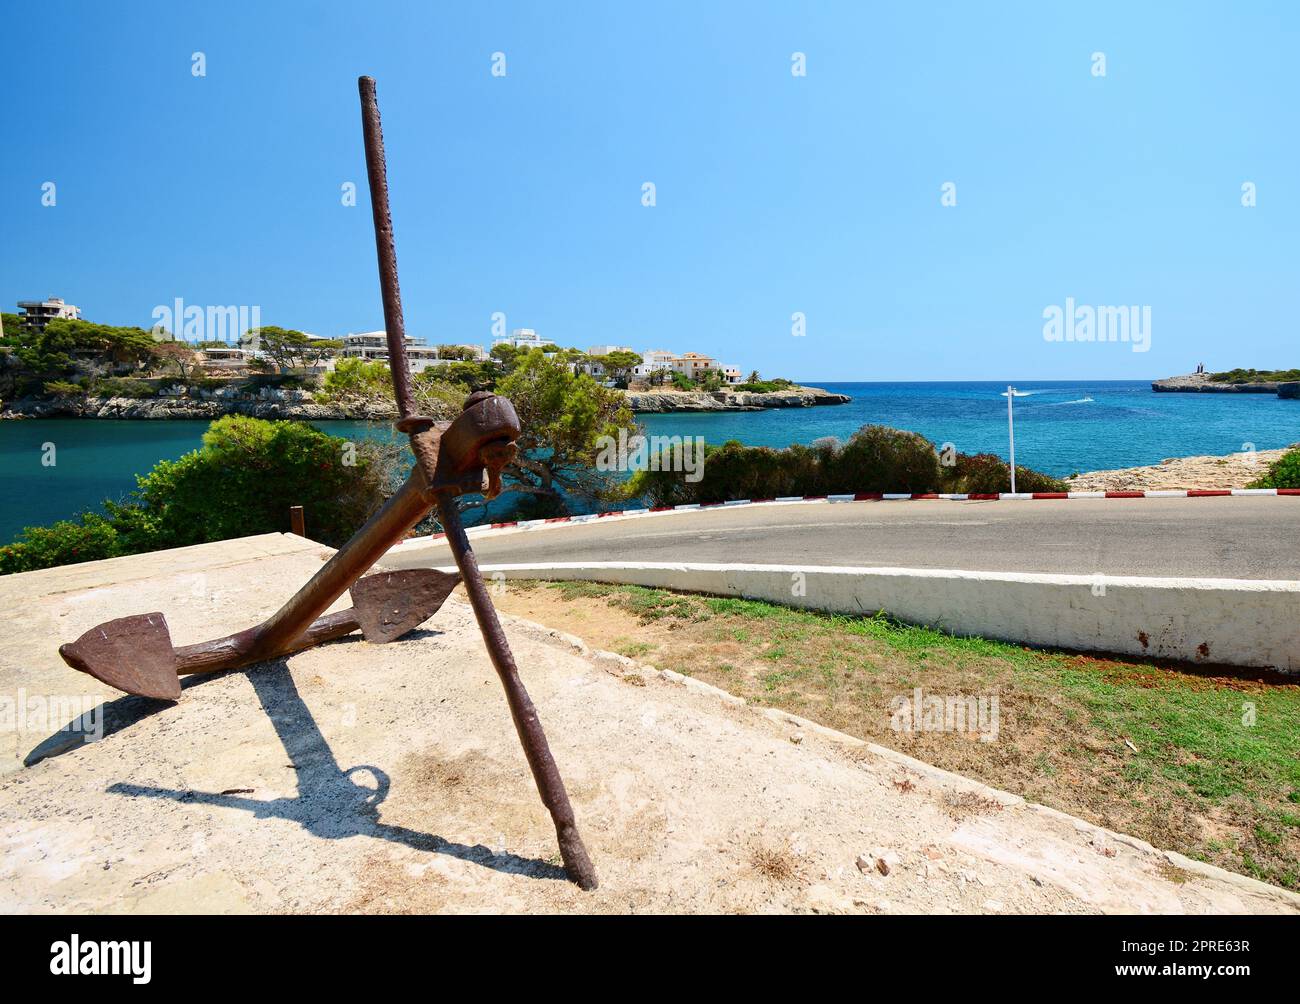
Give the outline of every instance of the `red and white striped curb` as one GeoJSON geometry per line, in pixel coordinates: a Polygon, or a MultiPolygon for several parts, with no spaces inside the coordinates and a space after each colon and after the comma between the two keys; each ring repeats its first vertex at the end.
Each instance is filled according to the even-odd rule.
{"type": "MultiPolygon", "coordinates": [[[[1190,489],[1184,490],[1003,493],[866,493],[748,499],[613,511],[600,513],[530,520],[499,522],[466,528],[469,535],[476,536],[495,531],[525,531],[563,524],[578,524],[604,520],[669,515],[673,513],[758,505],[836,503],[876,501],[1002,501],[1092,499],[1191,498],[1235,496],[1300,496],[1300,489],[1190,489]]],[[[409,538],[396,546],[443,539],[443,532],[428,536],[409,538]]]]}

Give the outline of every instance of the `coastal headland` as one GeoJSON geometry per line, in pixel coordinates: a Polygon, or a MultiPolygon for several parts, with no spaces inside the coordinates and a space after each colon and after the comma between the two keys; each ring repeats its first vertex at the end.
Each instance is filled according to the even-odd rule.
{"type": "Polygon", "coordinates": [[[1245,379],[1221,379],[1228,374],[1214,374],[1201,372],[1160,379],[1152,382],[1152,390],[1156,392],[1195,393],[1275,394],[1285,398],[1300,398],[1300,381],[1292,380],[1245,379]]]}
{"type": "Polygon", "coordinates": [[[634,412],[647,413],[719,411],[754,411],[775,408],[804,407],[843,404],[852,401],[848,395],[830,392],[820,388],[794,385],[787,388],[765,392],[728,390],[708,391],[679,391],[675,390],[627,391],[628,403],[634,412]]]}

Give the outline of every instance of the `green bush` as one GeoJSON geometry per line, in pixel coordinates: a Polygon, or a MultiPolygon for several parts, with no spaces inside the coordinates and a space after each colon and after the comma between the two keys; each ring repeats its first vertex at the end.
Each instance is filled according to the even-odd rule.
{"type": "Polygon", "coordinates": [[[1232,370],[1210,374],[1210,379],[1215,382],[1238,383],[1265,382],[1286,382],[1300,380],[1300,369],[1262,370],[1237,368],[1232,370]]]}
{"type": "MultiPolygon", "coordinates": [[[[1011,490],[1009,464],[996,455],[986,453],[973,455],[957,454],[953,465],[940,467],[942,492],[985,494],[1007,492],[1011,490]]],[[[1016,488],[1018,492],[1061,492],[1069,490],[1064,481],[1023,466],[1016,465],[1016,488]]]]}
{"type": "Polygon", "coordinates": [[[325,375],[322,388],[315,397],[319,403],[329,403],[350,400],[392,396],[392,384],[387,364],[379,361],[368,362],[358,358],[345,358],[337,361],[335,368],[325,375]]]}
{"type": "Polygon", "coordinates": [[[494,390],[498,382],[505,374],[505,368],[495,360],[483,362],[466,361],[453,362],[437,367],[438,378],[443,382],[462,385],[474,392],[494,390]]]}
{"type": "MultiPolygon", "coordinates": [[[[700,502],[707,504],[742,498],[772,498],[785,495],[820,493],[824,479],[825,449],[797,445],[781,450],[765,447],[748,447],[734,440],[717,447],[706,447],[702,480],[696,483],[686,482],[682,472],[662,471],[640,471],[634,474],[628,487],[628,495],[643,498],[657,506],[700,502]]],[[[662,460],[660,466],[668,467],[662,460]]]]}
{"type": "Polygon", "coordinates": [[[921,435],[878,425],[868,425],[861,428],[837,451],[829,457],[827,483],[846,486],[839,490],[846,492],[918,492],[933,491],[939,480],[939,461],[933,444],[921,435]]]}
{"type": "MultiPolygon", "coordinates": [[[[702,480],[687,483],[683,473],[667,470],[635,472],[627,485],[627,494],[655,506],[695,503],[709,504],[737,499],[837,494],[953,492],[986,493],[1009,491],[1009,465],[994,455],[957,455],[954,467],[941,467],[934,445],[918,434],[876,425],[863,426],[843,446],[832,439],[819,440],[811,446],[795,445],[785,449],[745,446],[735,441],[706,449],[702,480]]],[[[1066,491],[1062,481],[1017,465],[1017,489],[1023,491],[1066,491]]]]}
{"type": "Polygon", "coordinates": [[[0,575],[33,570],[112,557],[122,553],[117,531],[110,521],[95,513],[86,513],[77,520],[59,521],[48,527],[26,527],[12,544],[0,546],[0,575]]]}
{"type": "Polygon", "coordinates": [[[156,550],[261,533],[289,531],[289,507],[303,505],[310,538],[335,546],[343,544],[391,489],[391,478],[380,461],[383,448],[371,440],[353,444],[301,422],[260,420],[241,416],[226,416],[214,421],[204,435],[202,448],[173,461],[161,461],[149,474],[137,478],[138,487],[127,504],[106,504],[129,552],[156,550]]]}
{"type": "Polygon", "coordinates": [[[1253,488],[1280,488],[1295,489],[1300,488],[1300,446],[1291,449],[1271,465],[1267,473],[1261,478],[1249,486],[1253,488]]]}
{"type": "Polygon", "coordinates": [[[771,380],[752,382],[747,382],[729,386],[731,390],[765,393],[769,393],[787,389],[795,385],[787,379],[779,378],[771,380]]]}
{"type": "Polygon", "coordinates": [[[0,549],[0,574],[270,532],[288,532],[290,506],[304,505],[307,534],[313,539],[335,546],[343,544],[393,490],[401,473],[398,447],[368,439],[354,444],[303,423],[226,416],[212,423],[204,435],[202,447],[174,461],[161,461],[150,473],[137,477],[138,488],[123,502],[105,501],[106,516],[90,513],[46,527],[27,527],[12,544],[0,549]]]}

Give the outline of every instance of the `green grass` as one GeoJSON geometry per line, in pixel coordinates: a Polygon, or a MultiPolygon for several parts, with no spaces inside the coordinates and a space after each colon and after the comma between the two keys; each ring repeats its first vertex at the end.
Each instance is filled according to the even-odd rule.
{"type": "Polygon", "coordinates": [[[683,594],[643,587],[565,582],[546,584],[567,600],[607,603],[634,616],[642,627],[610,641],[628,655],[699,677],[761,704],[781,707],[1137,836],[1163,847],[1300,890],[1300,685],[1262,676],[1208,677],[1189,667],[1045,650],[906,624],[884,615],[850,616],[789,608],[761,601],[683,594]],[[986,744],[890,732],[882,711],[891,697],[919,686],[933,693],[999,694],[1004,726],[998,742],[986,744]]]}

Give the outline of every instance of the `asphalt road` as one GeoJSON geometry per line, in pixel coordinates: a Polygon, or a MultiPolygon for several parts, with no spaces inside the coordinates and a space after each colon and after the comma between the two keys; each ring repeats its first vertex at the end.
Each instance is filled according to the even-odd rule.
{"type": "MultiPolygon", "coordinates": [[[[471,539],[481,563],[569,561],[676,561],[941,568],[990,571],[1300,580],[1300,497],[1218,497],[1194,499],[979,501],[913,501],[751,506],[676,513],[668,516],[591,522],[471,539]]],[[[405,567],[452,564],[445,542],[440,541],[391,552],[384,560],[386,566],[405,567]]]]}

